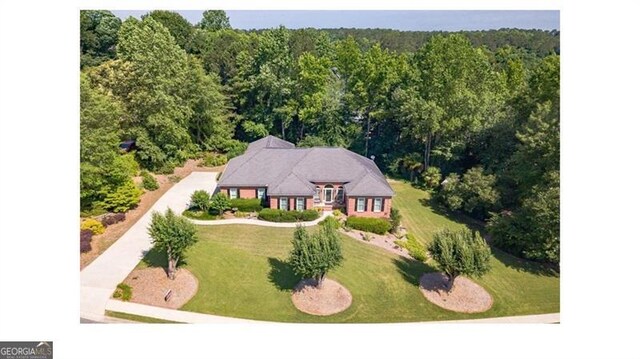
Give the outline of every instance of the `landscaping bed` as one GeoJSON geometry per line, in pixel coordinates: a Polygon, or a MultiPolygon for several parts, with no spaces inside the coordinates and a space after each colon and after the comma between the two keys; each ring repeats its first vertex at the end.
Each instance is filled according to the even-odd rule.
{"type": "Polygon", "coordinates": [[[425,273],[420,279],[420,290],[429,301],[441,307],[455,312],[468,313],[479,313],[489,310],[493,304],[493,300],[490,294],[483,288],[469,279],[464,277],[459,277],[455,280],[453,288],[447,291],[448,279],[443,273],[425,273]]]}
{"type": "Polygon", "coordinates": [[[294,289],[292,296],[292,301],[298,310],[313,315],[325,316],[335,314],[345,310],[352,304],[352,297],[350,292],[346,288],[336,281],[329,279],[323,281],[322,287],[318,287],[316,281],[311,279],[307,279],[301,281],[294,289]]]}
{"type": "Polygon", "coordinates": [[[179,308],[187,302],[194,296],[198,289],[198,279],[186,269],[180,267],[177,272],[174,281],[168,278],[164,269],[159,267],[150,267],[144,268],[134,269],[123,282],[130,287],[132,295],[130,301],[137,303],[167,308],[175,309],[179,308]],[[168,300],[164,300],[169,290],[171,290],[168,300]]]}

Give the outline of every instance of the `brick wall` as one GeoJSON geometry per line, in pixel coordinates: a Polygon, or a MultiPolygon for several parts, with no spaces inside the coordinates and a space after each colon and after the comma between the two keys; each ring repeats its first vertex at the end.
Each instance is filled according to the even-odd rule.
{"type": "Polygon", "coordinates": [[[373,212],[373,197],[365,197],[366,205],[364,212],[356,212],[356,203],[357,197],[351,197],[347,196],[346,207],[347,211],[347,215],[351,216],[370,217],[380,217],[389,218],[392,201],[392,198],[388,197],[383,197],[382,212],[373,212]]]}

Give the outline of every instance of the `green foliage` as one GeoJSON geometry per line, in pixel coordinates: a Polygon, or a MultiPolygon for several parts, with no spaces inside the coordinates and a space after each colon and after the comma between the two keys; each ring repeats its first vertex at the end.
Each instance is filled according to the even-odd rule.
{"type": "Polygon", "coordinates": [[[160,187],[157,180],[152,174],[147,171],[143,171],[141,172],[142,180],[142,185],[145,190],[152,191],[156,190],[160,187]]]}
{"type": "Polygon", "coordinates": [[[335,217],[340,217],[342,215],[342,211],[338,209],[336,209],[332,211],[332,215],[335,217]]]}
{"type": "Polygon", "coordinates": [[[340,222],[334,217],[328,216],[320,222],[321,225],[325,225],[325,224],[336,230],[337,230],[341,227],[340,222]]]}
{"type": "Polygon", "coordinates": [[[432,242],[428,245],[427,249],[430,255],[449,279],[449,291],[452,287],[457,276],[461,275],[477,277],[481,277],[490,270],[491,251],[486,242],[477,231],[473,232],[466,228],[457,231],[453,231],[449,229],[445,229],[435,234],[432,242]]]}
{"type": "Polygon", "coordinates": [[[402,216],[397,208],[393,207],[392,207],[390,211],[390,220],[389,220],[391,227],[390,232],[395,233],[399,227],[402,216]]]}
{"type": "Polygon", "coordinates": [[[236,208],[240,211],[245,212],[257,212],[263,209],[261,198],[237,198],[230,200],[230,208],[236,208]]]}
{"type": "Polygon", "coordinates": [[[203,29],[214,31],[225,29],[229,29],[230,27],[229,19],[226,14],[225,10],[207,10],[203,12],[203,17],[197,26],[203,29]]]}
{"type": "Polygon", "coordinates": [[[182,179],[181,176],[177,175],[169,175],[168,178],[172,183],[178,183],[182,179]]]}
{"type": "Polygon", "coordinates": [[[278,209],[264,208],[258,213],[258,218],[266,221],[275,222],[289,222],[308,221],[312,221],[320,217],[320,213],[314,210],[294,211],[296,210],[288,211],[278,209]]]}
{"type": "Polygon", "coordinates": [[[556,172],[549,175],[550,186],[535,186],[529,196],[525,197],[522,207],[514,212],[504,211],[500,214],[494,214],[489,221],[488,228],[494,239],[495,245],[509,252],[529,259],[556,264],[559,264],[560,256],[560,197],[559,174],[556,172]]]}
{"type": "Polygon", "coordinates": [[[405,241],[397,240],[393,242],[399,246],[405,248],[408,252],[410,256],[419,261],[424,262],[426,259],[426,252],[424,247],[416,238],[413,234],[407,232],[406,238],[408,239],[405,241]]]}
{"type": "Polygon", "coordinates": [[[433,190],[438,188],[442,180],[442,176],[439,168],[432,166],[430,166],[427,170],[422,173],[422,179],[427,189],[433,190]]]}
{"type": "Polygon", "coordinates": [[[294,234],[292,243],[293,247],[288,262],[294,270],[296,274],[305,278],[314,278],[320,287],[327,272],[339,266],[343,259],[338,231],[328,222],[324,222],[320,227],[319,231],[310,235],[305,228],[301,226],[297,226],[294,234]]]}
{"type": "Polygon", "coordinates": [[[481,219],[485,219],[490,211],[495,209],[499,199],[499,194],[495,188],[495,183],[496,179],[495,175],[485,175],[481,167],[474,167],[466,172],[461,181],[458,175],[454,173],[447,176],[446,181],[442,186],[439,195],[440,201],[448,208],[453,211],[462,210],[472,215],[481,219]]]}
{"type": "Polygon", "coordinates": [[[104,233],[105,229],[104,225],[101,222],[91,218],[90,218],[83,220],[81,223],[80,229],[83,230],[91,230],[91,232],[95,235],[96,235],[104,233]]]}
{"type": "Polygon", "coordinates": [[[195,225],[185,218],[174,213],[171,209],[167,209],[164,215],[156,211],[152,212],[152,219],[148,231],[149,235],[152,239],[152,243],[156,249],[167,252],[168,264],[168,268],[167,272],[170,279],[175,279],[175,275],[180,259],[184,257],[186,250],[197,242],[196,231],[195,225]]]}
{"type": "Polygon", "coordinates": [[[184,49],[190,40],[193,29],[192,24],[178,13],[173,11],[159,10],[154,10],[142,16],[143,20],[147,16],[151,17],[166,27],[175,40],[178,45],[179,46],[184,49]]]}
{"type": "Polygon", "coordinates": [[[391,230],[392,226],[388,220],[381,218],[369,218],[365,217],[349,216],[346,221],[346,225],[351,228],[367,232],[370,232],[382,235],[386,233],[391,230]]]}
{"type": "Polygon", "coordinates": [[[119,187],[113,192],[107,194],[102,202],[103,206],[108,210],[116,213],[125,212],[134,207],[139,203],[140,197],[144,192],[134,184],[132,180],[129,180],[119,187]]]}
{"type": "Polygon", "coordinates": [[[192,193],[190,200],[190,207],[197,208],[201,211],[206,212],[210,208],[211,204],[211,197],[207,191],[203,190],[197,190],[192,193]]]}
{"type": "Polygon", "coordinates": [[[97,65],[107,60],[115,57],[115,46],[117,41],[119,29],[121,25],[121,20],[109,11],[103,10],[80,10],[80,37],[81,59],[81,67],[97,65]]]}
{"type": "Polygon", "coordinates": [[[226,155],[222,154],[212,153],[207,153],[204,157],[202,163],[204,166],[211,167],[221,166],[227,163],[228,159],[226,155]]]}
{"type": "Polygon", "coordinates": [[[126,301],[130,301],[130,300],[132,296],[132,288],[128,285],[124,283],[119,283],[116,289],[113,294],[113,298],[122,299],[120,300],[126,301]]]}
{"type": "Polygon", "coordinates": [[[218,192],[211,197],[210,205],[210,209],[211,208],[221,215],[224,211],[230,208],[231,208],[231,204],[230,200],[226,195],[226,194],[222,192],[218,192]]]}

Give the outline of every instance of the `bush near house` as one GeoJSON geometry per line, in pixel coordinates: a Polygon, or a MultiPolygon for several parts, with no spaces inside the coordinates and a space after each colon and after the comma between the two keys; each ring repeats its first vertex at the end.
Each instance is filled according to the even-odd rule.
{"type": "Polygon", "coordinates": [[[238,211],[247,212],[257,212],[263,209],[262,202],[261,198],[238,198],[230,200],[230,208],[237,208],[238,211]]]}
{"type": "Polygon", "coordinates": [[[419,261],[424,262],[426,259],[426,251],[424,247],[417,239],[413,234],[407,233],[406,237],[407,239],[406,241],[402,241],[398,240],[394,241],[394,243],[408,250],[410,256],[419,261]]]}
{"type": "Polygon", "coordinates": [[[391,228],[390,232],[395,233],[400,225],[400,221],[402,217],[399,212],[400,211],[396,208],[392,207],[390,213],[390,220],[391,228]]]}
{"type": "Polygon", "coordinates": [[[83,230],[91,230],[92,234],[96,235],[104,233],[105,229],[105,226],[100,222],[94,219],[90,218],[82,221],[81,224],[80,229],[83,230]]]}
{"type": "Polygon", "coordinates": [[[320,213],[314,210],[296,211],[287,211],[278,209],[264,208],[259,213],[258,218],[266,221],[275,222],[287,222],[308,221],[312,221],[320,217],[320,213]]]}
{"type": "Polygon", "coordinates": [[[346,225],[350,228],[367,232],[370,232],[382,235],[391,230],[392,226],[388,220],[380,218],[371,218],[363,217],[349,216],[346,221],[346,225]]]}

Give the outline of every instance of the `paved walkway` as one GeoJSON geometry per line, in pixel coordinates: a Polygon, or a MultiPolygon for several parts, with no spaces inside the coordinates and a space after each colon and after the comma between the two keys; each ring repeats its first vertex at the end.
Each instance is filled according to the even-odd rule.
{"type": "Polygon", "coordinates": [[[332,211],[324,211],[321,216],[317,219],[313,221],[301,222],[271,222],[258,219],[235,218],[233,219],[207,220],[203,220],[189,219],[192,223],[199,225],[208,225],[210,226],[217,225],[241,224],[262,226],[271,227],[290,228],[294,228],[298,225],[305,226],[312,226],[316,225],[327,217],[327,216],[332,215],[332,211]]]}
{"type": "Polygon", "coordinates": [[[151,247],[151,239],[147,233],[147,227],[150,222],[152,211],[165,211],[168,207],[180,214],[187,207],[192,191],[203,189],[211,193],[216,189],[216,172],[193,172],[168,190],[127,232],[102,254],[80,272],[81,289],[80,306],[80,316],[86,319],[104,321],[104,312],[106,305],[118,283],[122,282],[135,267],[151,247]]]}
{"type": "MultiPolygon", "coordinates": [[[[202,324],[203,323],[247,323],[258,324],[262,323],[277,324],[283,324],[278,322],[261,321],[219,316],[164,308],[110,299],[107,303],[106,309],[111,311],[120,312],[184,323],[202,324]]],[[[435,321],[425,322],[417,322],[424,324],[444,324],[467,323],[558,323],[560,320],[560,313],[549,314],[492,318],[469,320],[435,321]]],[[[288,324],[297,324],[295,323],[285,323],[288,324]]]]}

